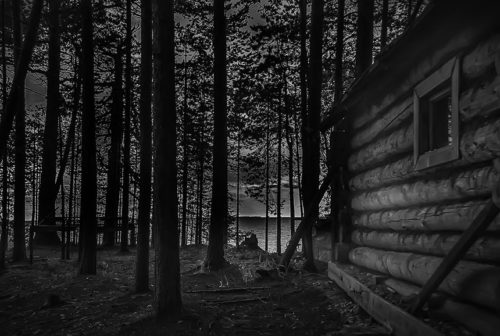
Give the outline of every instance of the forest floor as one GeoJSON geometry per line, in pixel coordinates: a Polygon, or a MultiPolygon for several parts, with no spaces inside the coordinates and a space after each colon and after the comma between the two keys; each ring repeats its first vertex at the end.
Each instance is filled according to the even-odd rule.
{"type": "MultiPolygon", "coordinates": [[[[230,264],[218,272],[209,272],[200,267],[205,254],[205,247],[189,246],[181,249],[181,276],[184,313],[178,322],[161,321],[154,317],[153,307],[154,285],[148,294],[134,294],[135,250],[128,254],[121,254],[114,250],[99,250],[98,255],[98,274],[94,276],[77,276],[78,265],[75,260],[65,261],[59,260],[59,249],[36,248],[34,263],[11,264],[8,270],[0,276],[0,335],[205,335],[378,335],[387,333],[355,304],[326,275],[326,265],[319,265],[320,273],[310,273],[290,270],[285,275],[277,271],[276,256],[260,251],[230,248],[226,249],[226,259],[230,264]]],[[[151,251],[151,282],[154,283],[154,252],[151,251]]],[[[298,256],[293,262],[294,269],[300,269],[302,259],[298,256]]]]}

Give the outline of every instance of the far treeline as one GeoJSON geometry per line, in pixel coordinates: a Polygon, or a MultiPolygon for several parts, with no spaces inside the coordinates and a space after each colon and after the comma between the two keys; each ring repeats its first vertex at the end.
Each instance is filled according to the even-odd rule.
{"type": "MultiPolygon", "coordinates": [[[[327,169],[328,137],[318,130],[322,117],[328,115],[347,89],[381,51],[406,29],[428,1],[350,0],[329,1],[225,0],[178,1],[168,0],[1,0],[2,111],[0,124],[1,228],[0,268],[4,268],[9,238],[12,243],[12,261],[25,261],[27,233],[35,228],[34,244],[55,245],[72,235],[79,248],[80,274],[96,274],[96,245],[111,247],[119,243],[121,252],[137,245],[136,291],[149,290],[149,246],[154,245],[157,258],[156,308],[159,315],[177,316],[181,310],[179,246],[208,243],[205,266],[212,271],[225,266],[224,247],[232,237],[239,246],[239,195],[243,192],[265,204],[266,217],[265,249],[268,249],[269,216],[276,215],[278,255],[282,253],[281,230],[296,231],[296,218],[302,218],[308,208],[314,218],[330,211],[330,200],[320,207],[313,203],[321,176],[327,169]],[[281,228],[282,210],[286,199],[290,202],[290,228],[281,228]],[[236,176],[236,200],[228,190],[228,174],[236,176]],[[295,213],[295,189],[299,190],[300,214],[295,213]],[[236,202],[236,211],[228,207],[229,201],[236,202]],[[59,230],[61,218],[68,228],[59,230]]],[[[314,270],[310,224],[305,229],[302,239],[307,269],[314,270]]]]}

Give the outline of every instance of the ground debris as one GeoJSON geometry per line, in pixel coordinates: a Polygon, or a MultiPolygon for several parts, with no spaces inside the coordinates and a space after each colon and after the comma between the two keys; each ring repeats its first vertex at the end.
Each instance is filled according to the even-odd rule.
{"type": "MultiPolygon", "coordinates": [[[[39,257],[32,266],[11,268],[0,277],[0,323],[3,335],[199,335],[327,335],[348,335],[343,331],[357,328],[367,335],[378,327],[368,316],[360,314],[359,308],[335,285],[323,273],[313,274],[299,271],[301,258],[296,258],[291,268],[284,272],[278,269],[279,256],[259,250],[229,248],[224,252],[229,265],[218,271],[211,272],[202,268],[206,247],[189,246],[180,250],[184,315],[176,323],[157,320],[154,315],[153,291],[141,294],[133,293],[135,264],[135,254],[122,255],[113,250],[100,250],[98,254],[98,274],[94,276],[77,276],[78,265],[76,261],[59,261],[59,250],[36,249],[39,257]],[[262,276],[262,272],[272,276],[262,276]]],[[[151,282],[154,289],[154,268],[151,266],[151,282]]],[[[155,253],[151,250],[151,263],[155,253]]]]}

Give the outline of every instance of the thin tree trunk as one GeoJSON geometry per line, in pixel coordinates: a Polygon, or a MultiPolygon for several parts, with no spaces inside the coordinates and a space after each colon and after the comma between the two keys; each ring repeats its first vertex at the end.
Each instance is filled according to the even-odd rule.
{"type": "Polygon", "coordinates": [[[281,105],[281,97],[279,97],[278,110],[278,120],[277,139],[278,145],[277,152],[277,193],[276,208],[277,212],[276,225],[276,242],[277,254],[280,255],[281,253],[281,197],[282,163],[282,120],[283,108],[281,105]]]}
{"type": "Polygon", "coordinates": [[[123,99],[122,82],[122,68],[123,70],[122,57],[123,53],[119,45],[115,56],[114,83],[112,94],[111,123],[111,142],[108,159],[107,183],[105,213],[105,220],[104,225],[106,229],[103,235],[103,245],[109,247],[114,246],[116,237],[117,219],[119,207],[120,181],[120,152],[122,135],[123,131],[122,126],[123,99]]]}
{"type": "Polygon", "coordinates": [[[57,175],[54,191],[55,192],[54,199],[56,199],[59,191],[63,183],[64,176],[68,162],[71,148],[75,140],[76,128],[76,122],[78,111],[78,105],[80,100],[81,92],[81,83],[79,73],[80,72],[78,63],[75,63],[74,68],[74,80],[73,105],[72,114],[64,147],[64,151],[61,151],[60,168],[57,175]]]}
{"type": "Polygon", "coordinates": [[[180,315],[182,308],[180,289],[179,243],[178,222],[176,147],[176,131],[175,84],[172,80],[175,76],[174,8],[172,0],[155,0],[154,21],[155,45],[156,49],[154,53],[155,69],[154,76],[155,84],[154,88],[155,100],[154,113],[156,138],[155,163],[154,173],[157,186],[155,200],[155,226],[158,233],[156,248],[158,260],[157,268],[156,305],[157,316],[175,318],[180,315]]]}
{"type": "Polygon", "coordinates": [[[356,47],[356,77],[358,77],[371,65],[372,61],[373,39],[373,22],[374,0],[364,0],[362,1],[358,1],[358,17],[356,47]]]}
{"type": "MultiPolygon", "coordinates": [[[[74,198],[75,194],[74,190],[75,176],[75,142],[77,141],[73,141],[71,145],[71,151],[70,174],[70,187],[69,191],[68,214],[68,222],[71,227],[75,224],[74,218],[74,198]]],[[[67,259],[69,259],[69,249],[67,252],[67,259]]]]}
{"type": "Polygon", "coordinates": [[[300,170],[301,165],[300,164],[301,160],[300,153],[300,146],[299,144],[300,142],[299,127],[296,113],[293,113],[294,123],[295,132],[295,136],[296,160],[297,172],[298,192],[299,200],[300,214],[302,219],[304,215],[303,203],[302,190],[301,168],[300,170]]]}
{"type": "Polygon", "coordinates": [[[239,232],[240,212],[240,171],[241,149],[241,131],[242,130],[238,129],[237,148],[237,178],[236,199],[236,247],[239,248],[239,232]]]}
{"type": "MultiPolygon", "coordinates": [[[[41,180],[39,194],[39,221],[45,225],[53,225],[54,224],[56,194],[55,189],[57,159],[58,123],[60,104],[59,78],[60,74],[60,43],[59,18],[60,0],[49,0],[49,57],[47,75],[47,103],[43,143],[41,180]]],[[[60,242],[56,232],[53,232],[38,232],[35,238],[36,243],[49,245],[56,245],[60,242]]]]}
{"type": "MultiPolygon", "coordinates": [[[[17,96],[15,124],[15,170],[14,203],[14,236],[13,261],[21,261],[26,259],[25,242],[25,173],[26,151],[25,122],[25,115],[24,82],[19,83],[18,91],[22,93],[17,96]]],[[[20,64],[20,53],[22,41],[21,14],[22,10],[20,1],[12,1],[13,27],[14,53],[14,62],[16,66],[20,64]]]]}
{"type": "MultiPolygon", "coordinates": [[[[65,205],[66,207],[65,200],[65,191],[64,186],[61,182],[61,207],[60,214],[62,219],[61,242],[61,259],[65,259],[66,234],[65,227],[65,205]]],[[[60,171],[63,171],[62,166],[64,163],[62,159],[63,157],[63,151],[62,132],[61,119],[59,116],[58,125],[58,131],[61,136],[59,138],[59,147],[60,165],[60,171]]]]}
{"type": "MultiPolygon", "coordinates": [[[[319,186],[320,160],[320,140],[319,127],[321,112],[322,69],[322,50],[323,28],[323,0],[313,0],[312,5],[312,10],[310,50],[310,66],[309,99],[309,116],[306,131],[307,145],[303,150],[303,162],[304,204],[306,209],[311,208],[313,218],[317,218],[319,210],[318,204],[311,204],[317,191],[319,186]]],[[[306,258],[306,262],[304,268],[315,271],[312,241],[312,225],[308,225],[305,229],[303,234],[304,252],[306,258]]]]}
{"type": "Polygon", "coordinates": [[[5,268],[5,256],[7,251],[8,239],[8,160],[5,153],[4,157],[2,169],[2,234],[0,238],[0,269],[5,268]]]}
{"type": "Polygon", "coordinates": [[[224,253],[224,237],[227,237],[227,212],[228,208],[227,185],[227,120],[226,109],[227,105],[226,88],[226,22],[225,15],[224,0],[214,0],[214,56],[215,60],[214,69],[214,116],[213,175],[210,230],[209,228],[209,242],[205,264],[214,270],[219,269],[225,264],[224,253]]]}
{"type": "MultiPolygon", "coordinates": [[[[5,269],[5,258],[7,247],[8,235],[7,206],[6,202],[7,200],[7,165],[8,163],[5,157],[2,167],[2,180],[3,184],[2,193],[2,223],[1,228],[2,230],[0,238],[0,270],[5,269]]],[[[6,0],[2,0],[2,107],[5,112],[7,97],[7,77],[6,54],[6,8],[5,4],[6,0]]]]}
{"type": "Polygon", "coordinates": [[[185,54],[184,61],[184,80],[183,113],[183,150],[182,173],[182,212],[181,235],[181,246],[186,246],[187,242],[186,232],[187,218],[187,208],[188,186],[188,165],[189,161],[188,156],[188,123],[189,125],[188,116],[188,101],[187,97],[188,79],[186,58],[185,54]]]}
{"type": "MultiPolygon", "coordinates": [[[[345,0],[339,0],[338,3],[337,29],[336,30],[337,37],[335,51],[335,63],[334,84],[335,82],[334,100],[335,104],[339,104],[343,94],[343,66],[344,44],[344,25],[345,19],[344,15],[345,9],[345,0]]],[[[383,0],[386,2],[388,0],[383,0]]]]}
{"type": "Polygon", "coordinates": [[[126,60],[125,73],[125,100],[124,135],[123,158],[123,187],[122,210],[121,241],[121,252],[128,252],[128,237],[129,215],[129,200],[130,178],[130,135],[132,91],[132,65],[131,61],[132,43],[131,0],[127,0],[126,5],[126,32],[125,55],[126,60]]]}
{"type": "Polygon", "coordinates": [[[266,112],[266,153],[265,190],[265,250],[267,253],[269,246],[269,208],[270,180],[270,131],[269,127],[270,121],[269,115],[270,111],[270,105],[266,112]]]}
{"type": "MultiPolygon", "coordinates": [[[[135,248],[136,244],[136,240],[135,219],[135,215],[137,195],[137,179],[134,179],[133,182],[132,203],[132,209],[131,220],[130,227],[131,225],[130,238],[130,246],[135,248]]],[[[136,155],[135,164],[135,171],[137,171],[137,157],[136,155]]]]}
{"type": "Polygon", "coordinates": [[[151,0],[141,0],[141,68],[140,79],[141,83],[140,100],[140,177],[138,215],[138,236],[136,262],[136,292],[146,292],[149,288],[149,238],[150,234],[151,200],[152,154],[152,145],[151,147],[152,138],[151,104],[152,96],[152,4],[151,0]]]}
{"type": "Polygon", "coordinates": [[[382,10],[381,17],[382,15],[381,22],[381,33],[380,37],[381,51],[384,49],[387,44],[388,26],[388,18],[389,20],[388,11],[388,0],[383,0],[382,6],[382,10]]]}
{"type": "MultiPolygon", "coordinates": [[[[294,185],[294,153],[293,148],[294,148],[292,135],[291,132],[291,125],[289,113],[290,113],[287,96],[285,96],[285,110],[287,111],[286,118],[286,136],[288,148],[288,164],[289,186],[289,193],[290,215],[290,230],[292,236],[295,231],[295,208],[294,185]]],[[[285,95],[286,93],[287,90],[285,88],[285,95]]]]}
{"type": "Polygon", "coordinates": [[[299,0],[300,25],[299,29],[300,29],[300,76],[301,112],[301,116],[303,121],[302,126],[303,130],[306,126],[304,122],[307,119],[307,81],[308,83],[307,75],[307,71],[308,67],[306,43],[307,33],[307,0],[299,0]]]}
{"type": "Polygon", "coordinates": [[[82,122],[82,167],[81,190],[81,202],[80,219],[83,232],[81,232],[82,246],[82,251],[80,267],[80,274],[96,274],[96,268],[97,226],[97,211],[96,207],[97,195],[96,143],[96,129],[95,112],[94,89],[94,56],[93,35],[92,0],[81,0],[80,5],[80,9],[82,17],[82,58],[81,62],[83,71],[82,72],[83,105],[82,122]]]}

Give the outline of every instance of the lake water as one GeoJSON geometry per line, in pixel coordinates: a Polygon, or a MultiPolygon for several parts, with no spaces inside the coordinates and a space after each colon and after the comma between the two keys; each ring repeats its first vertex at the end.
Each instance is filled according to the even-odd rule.
{"type": "MultiPolygon", "coordinates": [[[[265,218],[257,217],[241,217],[239,222],[240,230],[240,235],[246,232],[252,232],[256,234],[258,241],[258,246],[265,250],[265,218]]],[[[291,237],[290,224],[290,218],[281,218],[281,251],[283,253],[291,237]]],[[[269,218],[268,243],[268,252],[276,252],[276,232],[277,234],[276,225],[276,218],[269,218]]],[[[295,221],[295,228],[300,223],[300,219],[296,218],[295,221]]],[[[299,245],[299,251],[301,248],[299,245]]]]}

